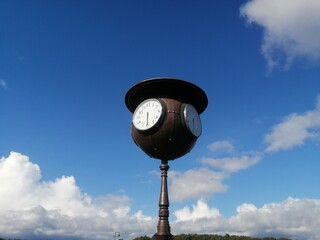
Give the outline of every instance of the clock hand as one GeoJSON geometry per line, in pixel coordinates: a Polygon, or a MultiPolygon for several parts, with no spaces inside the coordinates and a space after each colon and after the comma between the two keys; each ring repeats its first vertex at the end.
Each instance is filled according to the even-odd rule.
{"type": "Polygon", "coordinates": [[[192,119],[193,123],[193,131],[194,129],[194,118],[192,119]]]}
{"type": "Polygon", "coordinates": [[[147,121],[146,126],[149,126],[148,122],[149,114],[147,111],[147,121]]]}

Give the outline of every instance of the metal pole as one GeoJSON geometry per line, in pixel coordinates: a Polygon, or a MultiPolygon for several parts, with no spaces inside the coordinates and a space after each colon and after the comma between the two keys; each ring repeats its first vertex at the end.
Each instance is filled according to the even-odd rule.
{"type": "Polygon", "coordinates": [[[157,228],[157,232],[153,237],[153,239],[158,240],[170,240],[172,236],[170,230],[169,219],[168,221],[169,215],[169,200],[167,186],[167,173],[169,168],[168,161],[169,160],[161,160],[160,171],[161,169],[161,187],[159,201],[159,219],[157,228]]]}

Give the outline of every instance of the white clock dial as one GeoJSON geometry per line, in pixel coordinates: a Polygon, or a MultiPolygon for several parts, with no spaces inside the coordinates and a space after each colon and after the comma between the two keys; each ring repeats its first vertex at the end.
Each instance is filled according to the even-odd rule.
{"type": "Polygon", "coordinates": [[[160,100],[156,99],[148,99],[139,104],[139,105],[134,112],[132,121],[135,128],[142,131],[148,130],[160,123],[163,118],[164,114],[164,104],[161,103],[160,100]]]}
{"type": "Polygon", "coordinates": [[[200,117],[197,111],[193,105],[189,104],[185,104],[184,106],[183,113],[183,117],[188,130],[196,137],[198,137],[201,135],[202,131],[202,126],[200,117]]]}

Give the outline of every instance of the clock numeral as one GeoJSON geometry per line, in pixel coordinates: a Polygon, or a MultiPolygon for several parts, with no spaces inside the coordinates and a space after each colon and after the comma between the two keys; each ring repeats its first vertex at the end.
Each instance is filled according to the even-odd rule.
{"type": "Polygon", "coordinates": [[[146,130],[153,127],[155,125],[156,125],[160,118],[162,113],[162,105],[158,101],[154,99],[149,99],[151,100],[147,100],[139,105],[136,110],[134,114],[133,123],[136,128],[140,130],[146,130]]]}

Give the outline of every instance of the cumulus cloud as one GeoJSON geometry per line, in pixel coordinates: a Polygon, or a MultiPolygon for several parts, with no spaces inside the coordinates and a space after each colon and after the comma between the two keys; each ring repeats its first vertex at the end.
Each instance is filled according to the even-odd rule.
{"type": "Polygon", "coordinates": [[[210,208],[206,202],[202,199],[199,199],[196,204],[192,206],[192,210],[191,211],[190,207],[185,207],[179,210],[174,211],[173,215],[176,217],[176,222],[185,221],[192,221],[194,222],[198,220],[203,218],[208,219],[216,218],[221,216],[219,210],[215,208],[210,208]]]}
{"type": "Polygon", "coordinates": [[[293,239],[320,239],[319,229],[320,223],[319,215],[320,213],[320,200],[316,199],[299,199],[289,198],[281,203],[272,203],[266,204],[259,208],[253,204],[245,203],[237,207],[237,211],[235,215],[228,218],[222,217],[217,209],[211,207],[203,200],[198,201],[196,205],[178,210],[173,213],[176,217],[176,221],[172,225],[177,233],[218,234],[225,234],[244,235],[262,237],[268,236],[279,237],[285,237],[293,239]]]}
{"type": "Polygon", "coordinates": [[[231,157],[219,158],[204,158],[200,161],[203,163],[222,170],[224,172],[231,173],[246,169],[253,165],[257,164],[261,159],[261,155],[260,154],[256,154],[252,156],[231,157]]]}
{"type": "Polygon", "coordinates": [[[108,195],[97,198],[92,197],[82,191],[77,185],[73,176],[63,176],[53,181],[47,182],[41,181],[41,174],[39,166],[31,162],[28,157],[16,152],[11,152],[7,158],[0,158],[0,232],[2,236],[38,239],[44,238],[44,236],[56,239],[103,239],[110,238],[114,233],[120,229],[122,234],[128,238],[153,233],[156,219],[143,215],[141,210],[131,214],[131,200],[128,196],[122,195],[108,195]]]}
{"type": "Polygon", "coordinates": [[[268,145],[265,150],[267,152],[275,152],[281,150],[287,150],[297,146],[303,145],[306,140],[315,138],[319,136],[320,120],[320,96],[318,96],[316,105],[315,109],[306,112],[301,114],[297,113],[290,114],[290,115],[285,117],[282,122],[278,124],[273,127],[270,133],[265,136],[264,140],[268,145]]]}
{"type": "Polygon", "coordinates": [[[198,169],[193,169],[183,172],[178,172],[172,171],[170,174],[170,179],[171,185],[169,191],[170,199],[174,201],[181,201],[187,199],[196,199],[212,195],[213,193],[222,192],[227,190],[227,186],[222,183],[222,180],[226,177],[224,173],[219,172],[215,172],[208,168],[202,168],[198,169]]]}
{"type": "Polygon", "coordinates": [[[240,8],[241,16],[245,17],[249,24],[255,24],[263,28],[263,41],[261,51],[268,64],[269,70],[272,70],[274,67],[284,65],[287,69],[296,58],[302,58],[309,59],[313,61],[320,61],[320,0],[250,0],[240,8]]]}
{"type": "MultiPolygon", "coordinates": [[[[12,151],[9,156],[0,159],[0,229],[1,237],[32,239],[93,239],[113,239],[114,233],[121,228],[121,237],[128,239],[144,235],[153,236],[157,222],[157,218],[144,215],[141,211],[131,213],[131,205],[132,201],[127,195],[108,195],[95,198],[81,191],[73,177],[60,177],[53,181],[45,182],[41,180],[40,167],[30,161],[28,157],[12,151]]],[[[171,225],[174,234],[185,233],[229,234],[259,236],[287,237],[294,239],[320,239],[318,231],[320,224],[320,200],[314,199],[297,199],[289,198],[283,202],[266,204],[260,208],[250,203],[244,203],[237,207],[235,215],[228,218],[223,217],[217,208],[211,206],[203,199],[198,200],[195,204],[174,210],[171,225]]],[[[211,172],[204,168],[196,172],[195,176],[210,174],[209,181],[220,181],[225,175],[211,172]]],[[[193,177],[193,172],[189,171],[184,175],[193,177]]],[[[209,179],[202,179],[205,183],[209,179]]],[[[192,189],[197,190],[197,186],[192,189]]]]}
{"type": "MultiPolygon", "coordinates": [[[[226,191],[229,187],[223,182],[234,173],[248,168],[258,163],[262,158],[262,154],[256,153],[249,155],[242,155],[238,157],[230,157],[218,158],[204,157],[200,160],[201,166],[200,168],[188,170],[184,172],[171,171],[169,176],[170,186],[169,190],[170,194],[170,199],[174,201],[182,201],[188,199],[199,199],[212,196],[212,195],[226,191]]],[[[224,141],[217,141],[217,146],[224,141]]]]}
{"type": "Polygon", "coordinates": [[[320,212],[320,200],[304,199],[296,199],[290,198],[285,201],[280,203],[276,203],[266,204],[260,208],[258,208],[251,204],[250,205],[246,204],[237,208],[237,215],[230,218],[229,222],[231,226],[237,226],[235,232],[241,233],[246,235],[265,236],[269,235],[278,236],[286,236],[293,239],[319,239],[320,237],[316,229],[320,226],[320,219],[317,217],[320,212]]]}
{"type": "Polygon", "coordinates": [[[221,141],[216,141],[210,144],[208,147],[211,151],[224,150],[226,150],[228,152],[232,152],[234,151],[234,147],[232,143],[230,141],[224,140],[219,140],[221,141]]]}
{"type": "MultiPolygon", "coordinates": [[[[210,196],[216,193],[226,191],[228,187],[223,182],[234,173],[248,168],[262,161],[263,153],[255,152],[249,153],[244,153],[237,156],[220,158],[208,157],[204,157],[200,160],[201,168],[179,173],[175,172],[172,177],[171,195],[174,195],[174,200],[181,200],[192,197],[199,200],[191,206],[186,206],[173,212],[175,219],[172,225],[175,234],[181,233],[214,234],[223,234],[245,235],[261,237],[271,236],[274,237],[284,237],[292,239],[306,239],[320,240],[320,236],[319,232],[320,222],[319,216],[320,210],[320,199],[299,199],[289,198],[283,202],[266,204],[261,207],[258,207],[251,203],[244,203],[238,206],[234,215],[228,218],[223,217],[215,207],[209,206],[203,197],[210,196]],[[197,192],[198,186],[201,190],[197,192]]],[[[319,137],[320,121],[320,96],[318,96],[315,109],[301,113],[294,113],[284,118],[282,122],[274,126],[270,132],[265,136],[265,140],[268,145],[264,152],[272,152],[289,149],[300,145],[309,139],[314,139],[319,137]]],[[[217,150],[228,150],[229,141],[221,140],[209,145],[208,148],[214,152],[217,150]]],[[[232,151],[234,155],[233,147],[232,151]]]]}

